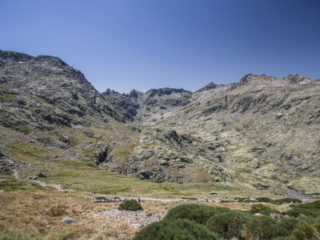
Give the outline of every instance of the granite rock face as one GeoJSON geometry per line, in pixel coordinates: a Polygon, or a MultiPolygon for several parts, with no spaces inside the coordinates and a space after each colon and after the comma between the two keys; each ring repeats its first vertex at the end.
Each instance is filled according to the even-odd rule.
{"type": "Polygon", "coordinates": [[[152,89],[144,93],[134,90],[133,90],[128,94],[121,94],[115,91],[108,89],[103,94],[124,117],[129,121],[134,121],[142,123],[147,120],[151,120],[150,117],[157,115],[162,115],[167,112],[174,111],[190,103],[190,99],[192,95],[192,93],[183,89],[165,88],[161,88],[159,89],[152,89]]]}
{"type": "Polygon", "coordinates": [[[124,117],[115,112],[110,103],[89,83],[81,72],[74,69],[58,58],[45,56],[32,57],[24,54],[0,51],[0,99],[1,103],[0,114],[0,121],[8,127],[22,127],[30,124],[40,129],[53,127],[56,125],[61,125],[69,127],[72,125],[89,125],[92,123],[104,122],[105,116],[110,116],[120,121],[125,121],[124,117]]]}
{"type": "Polygon", "coordinates": [[[20,53],[0,51],[0,166],[1,172],[12,172],[12,169],[34,168],[33,161],[50,161],[60,159],[81,159],[121,173],[156,182],[236,182],[246,186],[278,193],[298,196],[319,197],[320,190],[320,82],[298,74],[282,78],[277,78],[272,76],[248,74],[237,83],[218,85],[211,83],[195,92],[172,88],[152,89],[144,93],[134,90],[127,94],[121,94],[110,89],[100,94],[86,79],[82,73],[74,69],[58,58],[46,56],[34,57],[20,53]]]}
{"type": "MultiPolygon", "coordinates": [[[[157,157],[150,156],[154,164],[156,159],[163,159],[159,156],[168,155],[168,152],[188,153],[193,162],[202,165],[216,181],[237,181],[257,188],[280,193],[293,193],[295,191],[309,196],[319,196],[320,179],[320,81],[313,80],[301,75],[290,75],[287,78],[276,78],[271,76],[247,74],[239,83],[209,87],[195,92],[189,100],[191,102],[175,111],[145,120],[153,137],[148,138],[155,143],[150,145],[163,149],[156,154],[157,157]],[[175,131],[171,138],[160,139],[157,135],[158,129],[170,129],[170,131],[175,131]],[[189,136],[190,143],[180,145],[177,136],[189,136]]],[[[141,169],[143,165],[141,162],[146,162],[147,160],[141,161],[147,157],[144,153],[155,147],[148,147],[147,143],[141,152],[140,160],[136,164],[142,166],[136,169],[141,169]]],[[[157,166],[170,166],[170,161],[176,158],[170,156],[169,165],[163,165],[162,161],[157,166]]],[[[190,163],[184,163],[185,169],[190,163]]],[[[155,169],[155,166],[150,167],[150,169],[155,169]]],[[[152,172],[148,175],[153,176],[152,172]]],[[[186,173],[183,178],[186,179],[186,173]]],[[[146,171],[149,169],[143,168],[146,171]]]]}

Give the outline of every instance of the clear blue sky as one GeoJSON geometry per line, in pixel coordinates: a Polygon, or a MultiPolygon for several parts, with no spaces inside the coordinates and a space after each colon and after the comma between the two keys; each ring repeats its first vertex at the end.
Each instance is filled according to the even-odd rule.
{"type": "Polygon", "coordinates": [[[92,84],[100,91],[110,88],[122,92],[128,92],[134,88],[141,91],[145,91],[151,88],[172,87],[194,90],[199,89],[211,81],[219,84],[239,81],[242,76],[248,73],[274,75],[282,78],[290,73],[300,73],[316,79],[320,79],[320,0],[164,0],[9,0],[0,0],[0,49],[23,52],[33,55],[50,55],[57,56],[77,69],[81,70],[92,84]]]}

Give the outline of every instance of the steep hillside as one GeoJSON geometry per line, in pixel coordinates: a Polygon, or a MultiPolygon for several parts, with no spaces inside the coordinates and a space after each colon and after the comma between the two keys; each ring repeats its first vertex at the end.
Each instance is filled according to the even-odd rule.
{"type": "Polygon", "coordinates": [[[302,197],[318,197],[320,193],[320,104],[320,81],[312,80],[301,75],[291,75],[286,78],[278,78],[262,75],[247,75],[238,83],[223,85],[210,84],[193,93],[182,89],[163,88],[150,90],[144,93],[134,90],[127,94],[121,94],[109,89],[101,94],[87,81],[82,73],[72,68],[58,58],[46,56],[34,57],[19,53],[0,51],[0,172],[13,174],[16,170],[25,177],[33,178],[41,173],[48,175],[58,169],[62,161],[78,161],[89,166],[104,168],[124,174],[155,182],[175,182],[182,183],[205,182],[222,182],[269,191],[274,193],[302,197]]]}
{"type": "Polygon", "coordinates": [[[113,109],[112,104],[87,81],[82,73],[69,66],[61,60],[55,57],[43,56],[34,57],[20,53],[1,51],[0,56],[0,166],[0,172],[26,171],[31,177],[39,171],[48,173],[55,168],[54,161],[65,160],[86,160],[88,164],[101,163],[109,157],[112,150],[114,160],[121,159],[123,155],[128,155],[129,149],[123,149],[124,144],[132,144],[137,140],[136,133],[124,125],[125,117],[113,109]]]}
{"type": "Polygon", "coordinates": [[[158,180],[172,178],[172,172],[179,172],[175,181],[187,182],[192,174],[204,175],[200,172],[204,169],[217,181],[238,181],[258,188],[280,193],[296,194],[300,193],[311,196],[317,196],[320,191],[319,169],[320,125],[320,103],[320,81],[315,81],[301,75],[289,76],[283,79],[261,75],[246,75],[239,83],[217,86],[212,84],[194,93],[190,99],[190,103],[173,112],[169,111],[162,114],[155,115],[144,121],[150,126],[143,133],[142,142],[136,155],[137,159],[130,162],[129,168],[131,173],[158,180]],[[201,170],[198,174],[195,167],[187,167],[195,163],[199,166],[201,170]]]}

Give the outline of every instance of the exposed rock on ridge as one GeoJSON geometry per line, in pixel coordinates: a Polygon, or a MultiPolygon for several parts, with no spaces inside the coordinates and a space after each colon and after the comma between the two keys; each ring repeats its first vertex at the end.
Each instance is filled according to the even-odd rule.
{"type": "Polygon", "coordinates": [[[106,116],[110,116],[120,121],[124,121],[124,117],[113,110],[112,106],[108,103],[104,96],[102,95],[89,83],[81,72],[74,69],[58,58],[46,56],[31,57],[31,56],[24,54],[10,52],[0,51],[0,77],[1,89],[0,93],[1,103],[1,118],[4,125],[6,118],[10,119],[11,125],[16,126],[28,124],[32,124],[38,128],[51,127],[48,125],[57,124],[66,126],[77,125],[87,125],[96,122],[106,120],[106,116]]]}
{"type": "Polygon", "coordinates": [[[23,164],[21,156],[46,161],[54,156],[45,157],[41,155],[43,151],[28,148],[21,151],[17,136],[25,138],[26,142],[41,145],[42,149],[62,153],[56,158],[83,158],[92,163],[96,161],[114,171],[158,182],[170,181],[179,183],[216,181],[238,182],[247,186],[279,193],[297,193],[316,198],[320,193],[320,103],[320,81],[312,80],[299,74],[281,78],[263,75],[248,74],[237,83],[222,85],[210,84],[194,93],[181,89],[162,88],[150,90],[144,93],[134,90],[127,94],[122,94],[109,90],[101,94],[88,82],[82,73],[72,68],[58,58],[43,56],[34,57],[19,53],[0,51],[0,146],[1,154],[0,159],[6,172],[23,164]],[[106,144],[112,145],[112,151],[106,151],[106,144]]]}

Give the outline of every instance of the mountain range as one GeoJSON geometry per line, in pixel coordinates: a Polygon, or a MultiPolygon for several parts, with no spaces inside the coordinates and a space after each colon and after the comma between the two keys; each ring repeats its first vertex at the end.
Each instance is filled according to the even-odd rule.
{"type": "Polygon", "coordinates": [[[0,50],[0,171],[8,173],[18,171],[27,177],[33,176],[40,169],[48,175],[55,167],[55,161],[66,159],[82,159],[88,163],[120,173],[155,182],[223,182],[227,184],[237,183],[247,187],[269,191],[273,193],[305,198],[318,198],[320,190],[320,82],[298,74],[280,78],[270,76],[249,74],[241,78],[239,82],[223,85],[211,83],[195,92],[180,89],[168,88],[152,89],[146,92],[134,90],[127,94],[122,94],[109,89],[102,93],[98,92],[80,71],[74,69],[59,58],[48,56],[39,56],[35,57],[21,53],[0,50]]]}

